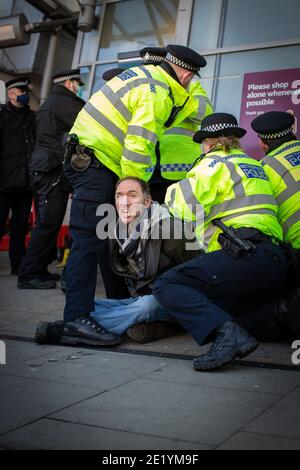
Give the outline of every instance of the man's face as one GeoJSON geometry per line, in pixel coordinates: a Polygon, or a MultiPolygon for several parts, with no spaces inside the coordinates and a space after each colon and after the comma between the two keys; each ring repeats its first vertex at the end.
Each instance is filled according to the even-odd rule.
{"type": "Polygon", "coordinates": [[[115,195],[115,202],[118,214],[121,222],[128,225],[142,213],[146,208],[150,207],[151,203],[151,196],[145,196],[142,189],[140,185],[137,181],[130,180],[126,180],[118,185],[115,195]]]}

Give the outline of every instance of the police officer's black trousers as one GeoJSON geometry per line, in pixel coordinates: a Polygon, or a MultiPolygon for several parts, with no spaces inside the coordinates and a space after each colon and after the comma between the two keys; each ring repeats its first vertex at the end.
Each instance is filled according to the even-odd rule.
{"type": "Polygon", "coordinates": [[[29,218],[32,201],[32,193],[30,189],[25,191],[5,192],[0,192],[0,241],[3,236],[5,229],[6,223],[10,210],[12,211],[10,234],[9,255],[12,271],[18,271],[22,257],[24,256],[26,251],[25,246],[25,239],[28,227],[28,218],[29,218]]]}
{"type": "Polygon", "coordinates": [[[70,222],[70,230],[72,241],[70,253],[66,268],[66,303],[64,311],[64,320],[68,322],[94,311],[94,300],[97,277],[97,267],[99,263],[107,298],[122,298],[130,296],[123,280],[112,272],[110,261],[109,242],[106,234],[96,233],[96,228],[99,222],[105,218],[96,215],[97,209],[103,204],[109,205],[114,213],[114,193],[117,176],[101,164],[97,168],[94,163],[86,171],[80,172],[73,169],[67,162],[63,167],[66,175],[73,185],[74,191],[71,209],[70,222]]]}
{"type": "Polygon", "coordinates": [[[194,259],[176,267],[159,277],[154,286],[154,295],[158,302],[192,335],[199,345],[203,344],[215,330],[219,328],[224,322],[229,321],[243,312],[246,306],[247,311],[250,305],[258,305],[262,302],[272,298],[283,283],[286,275],[286,258],[280,247],[266,241],[257,243],[256,251],[252,254],[237,259],[223,250],[213,252],[200,255],[194,259]]]}
{"type": "Polygon", "coordinates": [[[41,173],[34,178],[35,200],[38,204],[37,209],[37,223],[31,234],[30,241],[26,255],[23,259],[19,273],[19,280],[32,279],[36,277],[42,276],[46,273],[49,263],[53,261],[53,253],[56,249],[56,244],[57,238],[65,213],[69,196],[68,188],[65,181],[57,179],[61,171],[55,171],[51,173],[41,173]]]}

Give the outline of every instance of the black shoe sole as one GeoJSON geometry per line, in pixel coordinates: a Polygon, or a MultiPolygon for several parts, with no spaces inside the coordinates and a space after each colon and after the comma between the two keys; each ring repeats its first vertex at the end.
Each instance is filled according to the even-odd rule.
{"type": "Polygon", "coordinates": [[[211,364],[207,363],[206,365],[202,364],[198,367],[197,367],[194,362],[194,370],[199,371],[207,371],[216,369],[231,363],[233,361],[237,358],[241,359],[249,355],[254,352],[257,348],[259,344],[257,341],[256,343],[251,345],[247,347],[245,347],[238,352],[237,355],[232,358],[229,358],[218,363],[211,364]]]}
{"type": "Polygon", "coordinates": [[[116,340],[109,342],[102,341],[98,340],[94,340],[86,337],[73,336],[69,336],[63,335],[60,340],[60,344],[73,345],[86,345],[93,346],[106,347],[110,347],[117,346],[121,344],[122,340],[121,338],[117,338],[116,340]]]}

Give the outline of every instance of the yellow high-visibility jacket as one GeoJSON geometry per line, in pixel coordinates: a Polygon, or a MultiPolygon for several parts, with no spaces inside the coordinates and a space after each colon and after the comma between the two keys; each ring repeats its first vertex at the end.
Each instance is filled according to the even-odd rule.
{"type": "Polygon", "coordinates": [[[198,106],[196,112],[177,125],[173,126],[164,133],[159,141],[160,159],[160,170],[162,177],[168,180],[180,180],[186,177],[186,175],[194,161],[199,157],[200,151],[199,144],[193,141],[194,134],[199,130],[202,119],[213,112],[212,106],[207,96],[206,92],[198,80],[192,82],[188,91],[198,101],[198,106]]]}
{"type": "Polygon", "coordinates": [[[80,144],[88,147],[93,150],[97,158],[108,168],[114,172],[120,177],[129,175],[139,177],[146,181],[150,179],[156,162],[155,149],[156,143],[166,129],[165,124],[171,113],[173,106],[184,106],[175,119],[174,126],[189,116],[196,112],[198,104],[196,99],[191,96],[181,85],[159,66],[148,65],[125,70],[122,74],[112,79],[93,95],[80,112],[70,132],[77,134],[80,144]]]}
{"type": "Polygon", "coordinates": [[[194,224],[195,228],[195,235],[205,251],[210,252],[220,249],[218,238],[221,230],[213,224],[213,220],[220,219],[227,225],[235,228],[248,227],[253,227],[277,240],[282,240],[282,230],[277,218],[278,207],[274,198],[271,185],[261,163],[249,157],[242,150],[236,149],[226,153],[221,150],[214,150],[203,156],[188,173],[186,179],[172,185],[168,188],[165,201],[172,214],[194,224]]]}
{"type": "Polygon", "coordinates": [[[290,243],[294,249],[300,249],[300,141],[293,141],[287,142],[268,154],[262,161],[264,169],[269,178],[274,194],[276,200],[279,207],[278,214],[278,219],[283,229],[284,241],[290,243]]]}

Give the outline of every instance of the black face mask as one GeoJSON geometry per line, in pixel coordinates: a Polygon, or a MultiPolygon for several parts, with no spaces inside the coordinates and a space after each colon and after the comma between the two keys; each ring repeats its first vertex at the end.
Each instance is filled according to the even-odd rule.
{"type": "Polygon", "coordinates": [[[24,93],[26,94],[18,95],[17,98],[17,102],[24,106],[27,106],[29,103],[30,98],[28,93],[24,93]]]}

